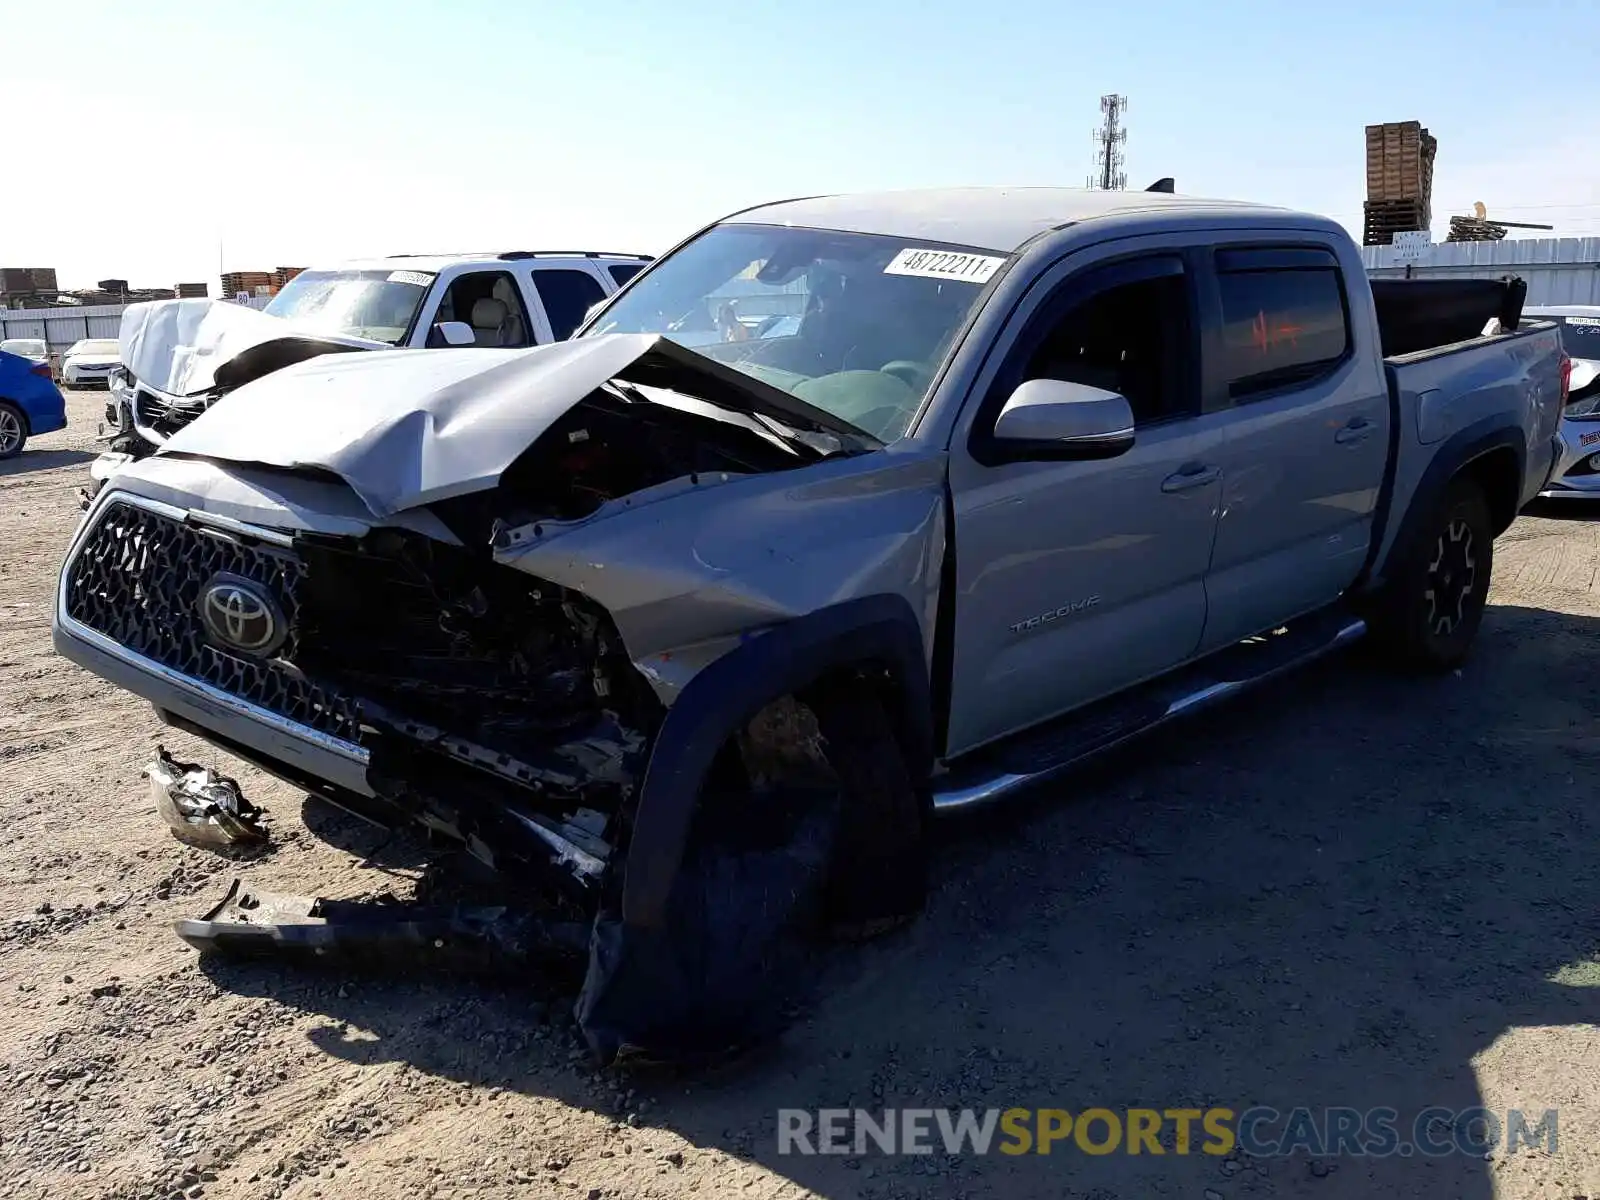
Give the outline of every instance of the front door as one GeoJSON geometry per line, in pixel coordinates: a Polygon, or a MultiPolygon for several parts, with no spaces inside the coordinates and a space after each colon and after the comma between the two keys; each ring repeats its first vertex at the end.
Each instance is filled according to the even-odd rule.
{"type": "Polygon", "coordinates": [[[952,446],[951,473],[958,577],[948,753],[954,755],[1172,668],[1195,653],[1206,620],[1206,576],[1218,517],[1224,413],[1200,414],[1194,282],[1181,255],[1166,253],[1127,260],[1068,276],[1027,314],[963,445],[952,446]],[[1119,391],[1135,413],[1135,445],[1120,457],[1099,461],[986,463],[986,437],[1006,396],[1029,378],[1057,378],[1119,391]]]}

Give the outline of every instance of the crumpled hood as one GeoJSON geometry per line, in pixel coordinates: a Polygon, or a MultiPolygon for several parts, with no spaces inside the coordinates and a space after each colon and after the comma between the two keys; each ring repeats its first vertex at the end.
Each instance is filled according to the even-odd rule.
{"type": "Polygon", "coordinates": [[[119,336],[119,359],[139,382],[173,396],[190,396],[221,386],[233,386],[260,372],[236,372],[233,379],[226,374],[229,364],[259,347],[276,344],[277,353],[260,355],[267,370],[318,354],[354,350],[390,349],[387,343],[361,338],[329,335],[300,329],[292,323],[236,303],[202,299],[179,299],[131,304],[123,313],[119,336]]]}
{"type": "Polygon", "coordinates": [[[283,468],[325,470],[344,480],[378,518],[441,500],[493,488],[504,471],[561,416],[606,382],[619,378],[650,389],[679,389],[684,394],[671,401],[713,419],[746,422],[757,412],[806,432],[863,446],[879,444],[859,430],[773,387],[701,357],[658,335],[612,334],[519,350],[477,348],[406,350],[317,358],[272,372],[239,389],[167,441],[163,452],[283,468]]]}

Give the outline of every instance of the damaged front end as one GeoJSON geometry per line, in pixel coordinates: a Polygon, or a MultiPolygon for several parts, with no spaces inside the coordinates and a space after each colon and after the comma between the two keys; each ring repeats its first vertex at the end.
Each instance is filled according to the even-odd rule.
{"type": "Polygon", "coordinates": [[[227,905],[181,930],[194,944],[232,953],[405,947],[443,928],[556,955],[577,949],[573,925],[589,930],[579,1021],[598,1058],[710,1056],[770,1030],[813,925],[909,916],[922,897],[918,764],[931,761],[931,735],[889,700],[898,687],[926,696],[925,641],[942,552],[942,463],[866,464],[873,440],[655,338],[620,338],[512,355],[428,355],[426,394],[396,400],[394,388],[417,377],[368,363],[304,363],[241,390],[227,420],[192,425],[159,457],[129,468],[91,510],[63,568],[55,634],[60,652],[151,699],[169,720],[373,820],[411,824],[448,838],[542,897],[535,910],[427,912],[309,900],[227,905]],[[829,538],[787,533],[823,510],[855,522],[829,538]],[[845,604],[817,569],[817,555],[863,593],[845,604]],[[318,402],[332,412],[323,428],[279,435],[318,402]],[[737,552],[768,567],[760,585],[721,564],[737,552]],[[649,543],[633,550],[605,544],[618,534],[649,543]]]}
{"type": "Polygon", "coordinates": [[[357,726],[355,738],[368,754],[367,781],[375,796],[416,823],[457,840],[495,869],[534,873],[563,895],[579,901],[597,890],[621,833],[620,824],[634,793],[662,710],[634,669],[605,611],[583,596],[499,567],[478,554],[403,530],[377,530],[358,540],[305,534],[294,546],[305,573],[298,590],[294,667],[344,699],[357,726]]]}

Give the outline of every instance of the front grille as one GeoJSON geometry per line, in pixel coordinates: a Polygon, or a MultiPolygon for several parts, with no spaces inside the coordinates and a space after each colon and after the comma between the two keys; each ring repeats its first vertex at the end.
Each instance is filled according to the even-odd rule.
{"type": "Polygon", "coordinates": [[[143,427],[152,430],[164,438],[170,438],[198,417],[207,407],[202,399],[185,402],[168,402],[141,387],[135,394],[134,406],[137,423],[143,427]]]}
{"type": "Polygon", "coordinates": [[[294,555],[276,549],[251,547],[118,500],[110,502],[67,569],[65,607],[70,618],[140,655],[289,720],[352,743],[359,739],[356,702],[305,678],[293,668],[299,633],[299,591],[306,569],[294,555]],[[229,654],[209,642],[197,610],[202,589],[220,571],[242,576],[273,590],[291,629],[275,660],[263,660],[229,654]]]}

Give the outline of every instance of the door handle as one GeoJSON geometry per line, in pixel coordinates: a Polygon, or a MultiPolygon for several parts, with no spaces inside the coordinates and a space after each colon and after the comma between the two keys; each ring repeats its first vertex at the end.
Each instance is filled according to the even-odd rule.
{"type": "Polygon", "coordinates": [[[1177,493],[1208,485],[1219,478],[1220,472],[1218,468],[1192,462],[1178,472],[1165,478],[1160,486],[1163,493],[1177,493]]]}
{"type": "Polygon", "coordinates": [[[1350,421],[1335,434],[1334,441],[1339,444],[1350,444],[1363,440],[1376,431],[1376,424],[1363,417],[1357,417],[1350,421]]]}

